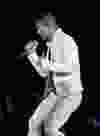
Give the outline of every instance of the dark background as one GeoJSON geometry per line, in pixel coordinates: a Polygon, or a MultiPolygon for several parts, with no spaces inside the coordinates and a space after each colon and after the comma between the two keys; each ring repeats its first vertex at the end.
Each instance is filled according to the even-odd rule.
{"type": "MultiPolygon", "coordinates": [[[[80,9],[68,4],[64,6],[65,5],[62,5],[58,6],[58,4],[46,3],[42,4],[42,6],[40,2],[38,3],[34,3],[30,4],[26,3],[23,4],[19,3],[17,7],[17,3],[12,7],[5,11],[3,17],[3,23],[5,27],[5,31],[4,35],[6,36],[5,44],[9,47],[10,47],[9,54],[9,60],[13,60],[11,59],[14,58],[14,53],[15,51],[17,57],[21,51],[22,53],[24,47],[29,40],[37,38],[34,32],[34,24],[32,21],[32,17],[34,17],[39,13],[42,11],[51,11],[55,16],[56,14],[57,21],[60,27],[62,27],[63,31],[73,37],[79,47],[79,52],[81,68],[83,84],[85,89],[83,95],[83,101],[82,105],[69,121],[69,126],[74,129],[78,130],[80,126],[81,129],[86,126],[87,129],[87,122],[88,116],[94,115],[97,110],[95,106],[93,108],[92,104],[94,104],[93,98],[90,98],[89,102],[88,100],[88,82],[87,75],[88,69],[87,71],[88,65],[87,59],[88,54],[85,44],[82,42],[80,45],[80,36],[82,27],[81,25],[82,21],[81,23],[80,9]],[[76,125],[76,121],[77,123],[79,125],[76,125]],[[72,120],[73,117],[73,122],[72,120]]],[[[34,69],[28,61],[26,57],[25,57],[21,59],[16,58],[16,62],[14,63],[8,63],[11,61],[7,61],[7,63],[11,67],[6,71],[11,74],[9,74],[8,79],[7,89],[1,91],[0,102],[0,111],[1,121],[6,120],[4,121],[12,123],[14,128],[15,128],[16,124],[18,128],[21,129],[23,125],[23,114],[24,116],[24,128],[27,127],[28,120],[40,102],[40,99],[43,93],[43,91],[45,84],[45,79],[43,79],[36,73],[34,69]],[[10,111],[8,110],[9,104],[6,103],[6,97],[9,97],[12,107],[10,111]],[[8,88],[9,86],[10,88],[9,90],[8,88]]],[[[68,128],[68,129],[70,133],[70,128],[68,128]]],[[[66,127],[68,126],[67,124],[66,127]]]]}

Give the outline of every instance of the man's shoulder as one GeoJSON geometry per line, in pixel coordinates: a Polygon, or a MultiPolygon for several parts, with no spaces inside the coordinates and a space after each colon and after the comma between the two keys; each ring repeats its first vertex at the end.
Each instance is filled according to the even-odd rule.
{"type": "Polygon", "coordinates": [[[68,46],[66,47],[70,46],[72,48],[78,47],[77,46],[73,38],[68,34],[63,31],[62,28],[58,28],[57,30],[57,34],[56,32],[57,36],[56,34],[58,41],[61,40],[59,41],[64,43],[64,46],[68,46]]]}
{"type": "Polygon", "coordinates": [[[64,32],[61,28],[58,28],[56,32],[56,38],[61,41],[63,42],[64,41],[71,40],[71,36],[70,36],[64,32]]]}
{"type": "Polygon", "coordinates": [[[64,46],[67,46],[68,48],[68,46],[72,48],[72,49],[77,47],[77,46],[73,38],[70,36],[66,34],[64,34],[64,46]]]}
{"type": "Polygon", "coordinates": [[[66,38],[64,39],[70,39],[71,37],[71,36],[64,32],[62,28],[59,27],[56,32],[63,36],[64,37],[66,38]]]}

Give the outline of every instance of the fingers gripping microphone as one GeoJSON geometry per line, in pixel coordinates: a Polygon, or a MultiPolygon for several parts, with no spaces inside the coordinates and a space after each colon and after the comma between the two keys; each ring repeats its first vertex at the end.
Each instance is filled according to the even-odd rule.
{"type": "Polygon", "coordinates": [[[32,49],[37,47],[38,43],[38,41],[34,40],[34,41],[26,45],[24,49],[27,51],[28,50],[32,50],[32,49]]]}
{"type": "Polygon", "coordinates": [[[36,49],[38,45],[38,41],[34,40],[34,41],[26,45],[24,48],[25,51],[21,53],[20,54],[20,55],[15,58],[23,58],[23,57],[28,55],[34,51],[32,50],[35,50],[36,49]]]}

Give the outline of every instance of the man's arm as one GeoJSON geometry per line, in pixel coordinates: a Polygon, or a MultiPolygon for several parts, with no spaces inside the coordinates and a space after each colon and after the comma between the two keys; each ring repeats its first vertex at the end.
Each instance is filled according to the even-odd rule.
{"type": "Polygon", "coordinates": [[[39,74],[40,76],[45,77],[47,76],[48,72],[49,71],[48,66],[45,59],[43,58],[38,57],[36,53],[37,52],[34,52],[28,56],[28,58],[32,65],[36,70],[39,74]]]}
{"type": "Polygon", "coordinates": [[[24,47],[25,51],[24,54],[21,55],[27,55],[28,60],[30,61],[32,65],[36,70],[39,74],[40,76],[44,77],[48,74],[47,73],[46,67],[44,70],[43,60],[42,62],[43,59],[38,56],[36,52],[36,49],[38,45],[38,43],[35,39],[34,41],[29,43],[24,47]]]}

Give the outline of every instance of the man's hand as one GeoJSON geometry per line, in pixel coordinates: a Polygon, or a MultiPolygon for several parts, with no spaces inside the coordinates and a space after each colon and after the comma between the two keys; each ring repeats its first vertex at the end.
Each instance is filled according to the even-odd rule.
{"type": "Polygon", "coordinates": [[[41,63],[40,61],[41,65],[40,63],[41,71],[44,75],[48,75],[49,70],[49,66],[46,59],[42,58],[41,59],[41,63]]]}
{"type": "Polygon", "coordinates": [[[38,43],[35,39],[34,41],[27,44],[24,48],[28,55],[34,52],[38,44],[38,43]]]}

